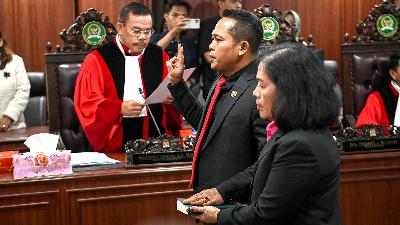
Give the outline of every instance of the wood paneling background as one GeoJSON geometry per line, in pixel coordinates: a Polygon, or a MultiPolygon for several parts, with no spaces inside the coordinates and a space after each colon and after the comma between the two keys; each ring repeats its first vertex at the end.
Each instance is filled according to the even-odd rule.
{"type": "MultiPolygon", "coordinates": [[[[325,59],[335,60],[340,64],[340,46],[343,42],[344,33],[348,32],[351,35],[355,35],[355,25],[366,17],[375,4],[378,4],[381,0],[251,0],[243,1],[243,8],[250,11],[264,4],[270,4],[275,8],[283,12],[290,9],[294,10],[300,15],[302,24],[301,29],[301,36],[306,37],[311,33],[314,37],[314,45],[325,50],[325,59]]],[[[203,19],[209,16],[217,14],[217,6],[215,0],[188,0],[193,7],[193,16],[203,19]]]]}
{"type": "MultiPolygon", "coordinates": [[[[115,25],[117,21],[118,14],[122,7],[128,3],[132,2],[132,0],[100,0],[102,1],[96,0],[76,0],[77,3],[76,12],[78,16],[80,13],[85,11],[90,8],[94,8],[104,13],[104,15],[110,16],[109,17],[111,22],[115,25]]],[[[152,6],[152,0],[144,0],[140,1],[136,1],[138,2],[142,2],[146,4],[151,10],[152,6]]]]}
{"type": "MultiPolygon", "coordinates": [[[[115,23],[119,9],[130,0],[56,0],[0,0],[0,30],[8,41],[12,50],[17,54],[23,57],[28,71],[43,71],[43,56],[48,40],[54,44],[61,44],[58,34],[62,29],[67,28],[72,24],[79,13],[93,7],[103,12],[115,23]]],[[[270,4],[282,11],[292,9],[298,12],[302,20],[302,30],[301,35],[305,37],[309,34],[314,35],[314,43],[325,50],[325,58],[340,61],[340,46],[343,41],[343,34],[347,32],[354,36],[356,23],[364,19],[374,5],[380,2],[380,0],[267,0],[248,0],[243,3],[245,9],[252,10],[263,4],[270,4]]],[[[217,14],[216,0],[187,0],[193,7],[192,16],[203,19],[217,14]]],[[[167,0],[141,0],[151,8],[161,4],[167,0]]],[[[162,13],[158,10],[157,14],[162,13]]]]}
{"type": "Polygon", "coordinates": [[[27,71],[43,71],[44,67],[44,59],[43,55],[46,50],[46,42],[60,43],[59,33],[63,28],[67,28],[72,24],[74,17],[74,9],[75,5],[73,0],[59,0],[55,1],[51,0],[0,0],[0,30],[3,34],[3,36],[8,42],[10,47],[15,53],[23,58],[27,71]]]}
{"type": "Polygon", "coordinates": [[[311,33],[314,37],[314,44],[318,47],[324,49],[325,53],[325,59],[335,60],[340,64],[340,47],[343,42],[344,33],[348,32],[351,36],[355,34],[355,25],[362,20],[364,20],[376,3],[377,5],[382,0],[271,0],[267,1],[257,0],[252,1],[246,1],[244,4],[244,8],[249,10],[256,8],[261,5],[268,3],[283,12],[290,9],[295,11],[301,16],[301,36],[306,37],[311,33]]]}

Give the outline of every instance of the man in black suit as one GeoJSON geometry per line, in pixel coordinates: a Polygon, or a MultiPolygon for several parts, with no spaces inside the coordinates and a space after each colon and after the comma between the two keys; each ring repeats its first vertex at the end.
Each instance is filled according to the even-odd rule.
{"type": "Polygon", "coordinates": [[[209,54],[210,53],[209,46],[212,41],[212,33],[217,23],[221,18],[225,9],[242,9],[242,0],[217,0],[218,11],[218,15],[208,18],[202,21],[200,25],[198,40],[198,51],[201,64],[199,66],[202,73],[203,88],[202,86],[203,94],[203,98],[206,99],[211,87],[218,75],[216,71],[211,69],[211,65],[209,54]]]}
{"type": "Polygon", "coordinates": [[[193,127],[197,129],[195,156],[193,161],[192,182],[195,192],[214,186],[243,170],[255,162],[266,140],[266,134],[265,130],[266,122],[260,118],[255,105],[255,99],[252,93],[257,83],[255,77],[258,63],[255,59],[262,35],[262,27],[259,19],[251,13],[243,10],[225,10],[222,18],[217,24],[212,34],[213,40],[210,46],[211,67],[220,73],[209,94],[204,107],[188,89],[182,80],[183,50],[181,46],[177,58],[171,59],[172,64],[169,75],[171,82],[168,88],[175,99],[173,104],[193,127]],[[225,84],[220,89],[218,83],[225,79],[225,84]],[[214,100],[218,88],[219,95],[214,100]]]}
{"type": "Polygon", "coordinates": [[[322,63],[317,58],[311,50],[299,43],[292,43],[286,42],[270,47],[260,63],[257,75],[258,84],[254,92],[257,106],[261,118],[271,120],[267,127],[267,142],[258,159],[252,166],[211,189],[204,190],[183,202],[189,204],[218,205],[231,200],[232,196],[238,195],[245,196],[250,202],[232,208],[220,210],[213,206],[192,207],[191,211],[203,213],[196,218],[208,223],[216,223],[222,225],[336,225],[342,224],[339,208],[339,200],[338,193],[340,169],[340,160],[335,142],[331,133],[328,129],[328,125],[335,123],[339,115],[339,108],[340,102],[334,90],[335,80],[327,74],[322,63]]]}

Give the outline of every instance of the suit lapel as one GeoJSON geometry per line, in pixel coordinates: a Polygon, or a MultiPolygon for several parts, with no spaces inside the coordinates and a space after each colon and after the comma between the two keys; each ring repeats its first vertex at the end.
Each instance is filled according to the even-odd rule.
{"type": "MultiPolygon", "coordinates": [[[[283,134],[284,133],[279,130],[278,130],[265,145],[260,153],[259,157],[257,161],[257,165],[254,168],[254,173],[251,184],[250,185],[250,190],[253,190],[253,186],[255,177],[255,172],[256,172],[260,162],[261,162],[263,158],[267,156],[271,152],[272,148],[277,140],[281,137],[282,137],[283,134]]],[[[250,193],[249,198],[249,202],[251,202],[252,194],[253,193],[250,193]]]]}
{"type": "Polygon", "coordinates": [[[228,93],[228,94],[224,100],[222,109],[218,115],[215,115],[215,118],[213,124],[212,123],[203,149],[207,146],[207,145],[212,139],[221,125],[225,118],[232,108],[233,106],[238,100],[244,92],[249,86],[249,80],[254,79],[254,77],[249,77],[248,74],[242,74],[238,79],[232,89],[231,93],[228,93]],[[234,91],[238,92],[237,93],[235,97],[232,97],[231,94],[234,91]]]}
{"type": "Polygon", "coordinates": [[[219,80],[222,75],[223,74],[218,74],[218,76],[212,85],[210,89],[211,91],[208,93],[207,98],[205,102],[205,107],[204,105],[203,110],[199,125],[197,129],[198,132],[197,133],[195,142],[197,142],[199,136],[203,126],[207,111],[208,111],[209,103],[210,105],[212,95],[215,90],[215,88],[219,80]]]}
{"type": "Polygon", "coordinates": [[[258,164],[262,159],[263,158],[269,153],[275,143],[283,134],[284,133],[280,130],[278,130],[265,145],[263,149],[260,153],[259,157],[257,161],[258,164]]]}

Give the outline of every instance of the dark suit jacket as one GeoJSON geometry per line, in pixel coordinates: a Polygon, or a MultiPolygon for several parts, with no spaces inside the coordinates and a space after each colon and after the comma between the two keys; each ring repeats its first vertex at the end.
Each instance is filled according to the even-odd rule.
{"type": "MultiPolygon", "coordinates": [[[[209,125],[209,131],[207,136],[203,140],[202,148],[199,154],[196,169],[196,176],[194,182],[194,188],[195,192],[208,188],[214,187],[223,181],[252,165],[256,160],[266,140],[266,121],[261,119],[255,105],[255,98],[252,93],[257,84],[255,77],[257,69],[257,63],[255,62],[238,72],[239,77],[231,91],[237,91],[236,96],[228,94],[223,102],[223,106],[219,113],[215,115],[213,123],[209,125]]],[[[183,81],[175,85],[170,85],[169,88],[175,99],[173,105],[182,113],[185,118],[193,127],[197,128],[198,136],[202,127],[204,121],[206,110],[208,107],[212,93],[210,93],[204,107],[191,92],[187,88],[183,81]]],[[[211,89],[214,90],[216,82],[211,89]]]]}
{"type": "Polygon", "coordinates": [[[240,193],[250,196],[250,204],[220,211],[218,215],[218,224],[247,225],[255,225],[259,224],[268,225],[338,225],[342,224],[338,203],[339,170],[340,162],[335,142],[329,129],[308,130],[296,129],[284,134],[278,131],[265,146],[261,153],[257,162],[247,169],[216,187],[223,198],[228,199],[234,194],[240,193]]]}

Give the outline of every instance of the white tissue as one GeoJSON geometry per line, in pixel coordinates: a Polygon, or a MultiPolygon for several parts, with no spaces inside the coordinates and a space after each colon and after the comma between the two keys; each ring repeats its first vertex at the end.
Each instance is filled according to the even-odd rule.
{"type": "Polygon", "coordinates": [[[46,133],[41,133],[39,134],[35,134],[30,136],[24,143],[30,150],[31,153],[39,153],[37,152],[46,153],[54,153],[56,150],[59,137],[59,135],[57,135],[46,133]]]}

